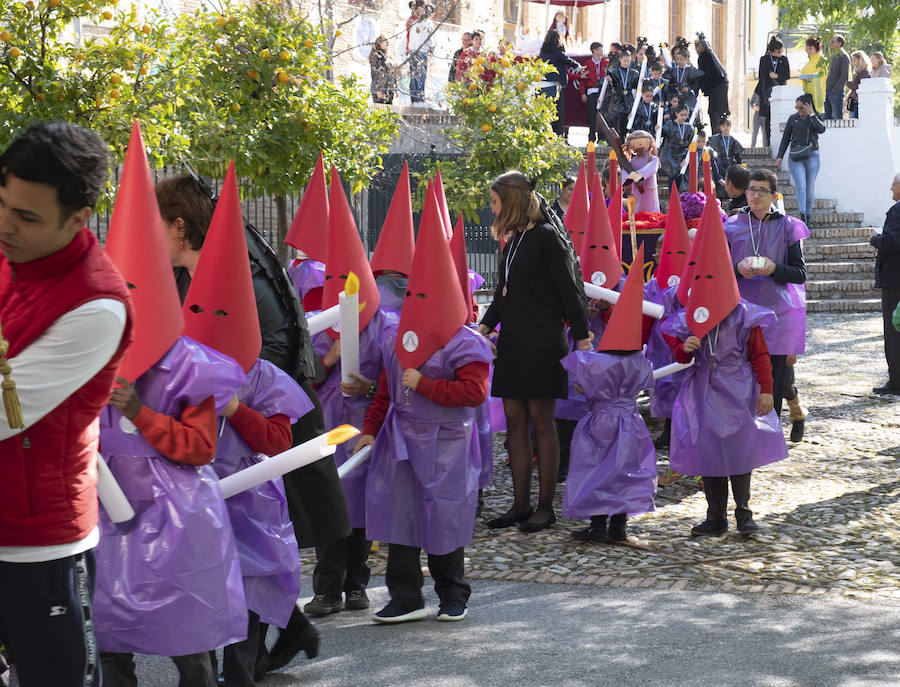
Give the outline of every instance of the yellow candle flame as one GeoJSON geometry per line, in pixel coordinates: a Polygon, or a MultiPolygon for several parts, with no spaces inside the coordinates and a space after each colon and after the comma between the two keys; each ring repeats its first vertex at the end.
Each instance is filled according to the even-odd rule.
{"type": "Polygon", "coordinates": [[[710,162],[711,159],[708,151],[704,149],[702,156],[702,161],[705,162],[710,162]]]}
{"type": "Polygon", "coordinates": [[[343,424],[329,431],[325,435],[327,445],[337,445],[343,443],[360,434],[360,430],[348,424],[343,424]]]}
{"type": "Polygon", "coordinates": [[[360,288],[360,282],[358,276],[352,271],[350,271],[345,282],[345,293],[348,297],[358,293],[360,288]]]}
{"type": "Polygon", "coordinates": [[[617,161],[617,155],[615,151],[614,150],[610,150],[609,155],[609,160],[613,161],[617,161]]]}
{"type": "Polygon", "coordinates": [[[692,141],[689,146],[689,150],[691,153],[695,153],[697,149],[696,142],[692,141]]]}
{"type": "Polygon", "coordinates": [[[592,140],[587,143],[587,153],[591,153],[595,152],[595,144],[592,140]]]}

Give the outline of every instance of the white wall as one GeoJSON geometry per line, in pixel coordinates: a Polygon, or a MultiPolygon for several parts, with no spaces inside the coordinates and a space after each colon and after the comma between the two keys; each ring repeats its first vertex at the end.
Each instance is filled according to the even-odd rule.
{"type": "MultiPolygon", "coordinates": [[[[888,78],[870,78],[862,81],[859,90],[859,118],[855,120],[843,120],[835,126],[829,126],[819,138],[821,164],[816,183],[816,197],[836,199],[838,212],[864,212],[864,222],[870,226],[882,226],[886,210],[893,204],[889,188],[894,174],[900,167],[900,128],[896,125],[893,115],[894,88],[888,78]]],[[[778,148],[782,137],[783,125],[794,111],[795,99],[803,93],[800,85],[775,86],[771,100],[772,116],[773,158],[777,156],[778,148]]],[[[788,170],[786,153],[782,168],[788,170]]]]}

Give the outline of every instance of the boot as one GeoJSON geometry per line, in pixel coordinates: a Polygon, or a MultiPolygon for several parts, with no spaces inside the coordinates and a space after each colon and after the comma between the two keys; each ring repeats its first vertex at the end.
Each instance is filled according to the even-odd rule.
{"type": "Polygon", "coordinates": [[[615,514],[610,517],[608,536],[610,543],[623,543],[627,541],[627,533],[626,529],[627,519],[627,514],[615,514]]]}
{"type": "Polygon", "coordinates": [[[727,519],[728,477],[712,476],[703,476],[704,490],[708,505],[706,521],[692,528],[691,536],[700,536],[723,533],[728,529],[727,519]]]}
{"type": "Polygon", "coordinates": [[[801,406],[799,399],[799,393],[794,398],[787,401],[790,413],[789,415],[792,425],[790,436],[790,440],[795,443],[802,441],[805,429],[805,420],[808,415],[808,409],[801,406]]]}
{"type": "Polygon", "coordinates": [[[269,655],[268,671],[275,671],[285,666],[302,650],[309,660],[318,656],[320,635],[315,627],[304,614],[298,604],[294,609],[287,626],[280,634],[269,655]]]}
{"type": "Polygon", "coordinates": [[[664,428],[659,436],[653,441],[655,449],[662,449],[669,448],[670,444],[671,422],[671,418],[666,418],[664,428]]]}
{"type": "Polygon", "coordinates": [[[599,516],[592,516],[590,526],[582,529],[572,531],[571,538],[577,541],[587,541],[597,543],[605,543],[608,541],[607,536],[607,515],[601,515],[599,516]]]}
{"type": "Polygon", "coordinates": [[[758,525],[753,521],[752,512],[749,508],[750,489],[751,473],[749,472],[742,475],[732,475],[730,478],[732,490],[735,502],[735,515],[738,532],[747,533],[755,532],[759,530],[758,525]]]}

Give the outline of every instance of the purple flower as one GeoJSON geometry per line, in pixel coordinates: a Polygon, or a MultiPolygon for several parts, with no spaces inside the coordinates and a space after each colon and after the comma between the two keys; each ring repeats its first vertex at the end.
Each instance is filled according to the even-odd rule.
{"type": "MultiPolygon", "coordinates": [[[[685,219],[688,220],[701,217],[706,204],[706,198],[705,194],[699,193],[684,192],[679,195],[685,219]]],[[[727,218],[727,214],[722,211],[721,204],[717,197],[716,202],[723,224],[727,218]]]]}

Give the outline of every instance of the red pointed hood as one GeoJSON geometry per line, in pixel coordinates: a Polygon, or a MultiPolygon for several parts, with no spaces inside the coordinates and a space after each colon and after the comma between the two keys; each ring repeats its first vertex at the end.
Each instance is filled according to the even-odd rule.
{"type": "Polygon", "coordinates": [[[382,227],[371,261],[371,270],[376,274],[382,271],[396,271],[408,276],[411,269],[415,245],[408,164],[404,162],[403,169],[382,227]]]}
{"type": "Polygon", "coordinates": [[[667,213],[660,260],[655,274],[659,287],[663,289],[676,283],[680,276],[688,259],[691,243],[676,186],[673,184],[667,213]]]}
{"type": "Polygon", "coordinates": [[[644,245],[640,244],[633,266],[638,266],[630,270],[624,284],[618,301],[614,307],[598,346],[598,351],[618,350],[623,351],[637,351],[642,349],[642,326],[643,272],[640,267],[644,260],[644,245]]]}
{"type": "Polygon", "coordinates": [[[259,356],[262,344],[245,234],[244,225],[233,160],[229,165],[225,179],[183,307],[186,335],[232,358],[248,372],[259,356]]]}
{"type": "MultiPolygon", "coordinates": [[[[691,244],[687,260],[682,271],[677,292],[677,297],[680,303],[685,304],[687,303],[689,289],[693,280],[694,269],[697,259],[697,252],[699,248],[699,244],[698,240],[705,226],[711,219],[707,216],[713,212],[714,203],[707,203],[703,211],[697,231],[691,244]]],[[[718,211],[716,210],[716,214],[718,217],[718,211]]]]}
{"type": "Polygon", "coordinates": [[[126,351],[118,373],[132,383],[161,358],[175,342],[184,329],[184,321],[166,242],[166,231],[159,209],[139,125],[135,119],[105,245],[105,251],[122,275],[130,290],[133,313],[133,342],[126,351]]]}
{"type": "Polygon", "coordinates": [[[583,161],[580,165],[569,206],[563,220],[576,251],[580,253],[581,244],[583,240],[589,209],[588,183],[586,177],[586,170],[583,161]]]}
{"type": "Polygon", "coordinates": [[[461,287],[461,291],[464,302],[470,306],[467,310],[468,314],[466,324],[473,323],[475,315],[471,306],[472,302],[471,284],[469,280],[463,218],[461,212],[458,217],[450,243],[450,247],[452,256],[461,287]]]}
{"type": "Polygon", "coordinates": [[[622,194],[623,188],[621,183],[617,181],[613,189],[612,199],[608,209],[608,215],[610,227],[614,237],[614,242],[618,253],[621,257],[622,251],[622,211],[623,205],[622,194]]]}
{"type": "MultiPolygon", "coordinates": [[[[323,310],[339,304],[339,293],[345,290],[345,283],[351,271],[356,274],[360,281],[359,300],[361,309],[359,327],[361,332],[372,318],[380,303],[380,295],[336,168],[332,166],[331,176],[330,211],[328,231],[328,258],[325,264],[325,278],[322,305],[323,310]]],[[[330,328],[329,335],[335,340],[339,338],[339,334],[330,328]]]]}
{"type": "Polygon", "coordinates": [[[295,248],[302,251],[309,257],[322,262],[327,258],[327,230],[329,219],[329,204],[322,153],[321,151],[309,183],[303,195],[295,216],[286,236],[285,242],[295,248]]]}
{"type": "Polygon", "coordinates": [[[443,223],[434,190],[427,194],[421,220],[412,269],[403,303],[395,347],[395,353],[404,369],[420,367],[437,351],[449,342],[466,323],[468,307],[463,300],[457,273],[446,237],[443,232],[443,223]]]}
{"type": "Polygon", "coordinates": [[[693,333],[701,339],[727,316],[741,300],[725,232],[715,203],[707,202],[707,208],[714,208],[710,213],[704,212],[703,219],[695,239],[696,253],[696,262],[690,282],[689,294],[685,302],[687,323],[693,333]]]}
{"type": "Polygon", "coordinates": [[[440,170],[438,168],[434,182],[435,195],[441,215],[445,230],[445,236],[449,239],[452,233],[452,221],[449,211],[449,207],[446,198],[440,170]]]}
{"type": "Polygon", "coordinates": [[[596,175],[592,191],[592,200],[586,223],[586,229],[580,257],[582,274],[586,280],[595,285],[613,289],[618,285],[622,274],[621,260],[615,242],[605,204],[600,177],[596,175]]]}

